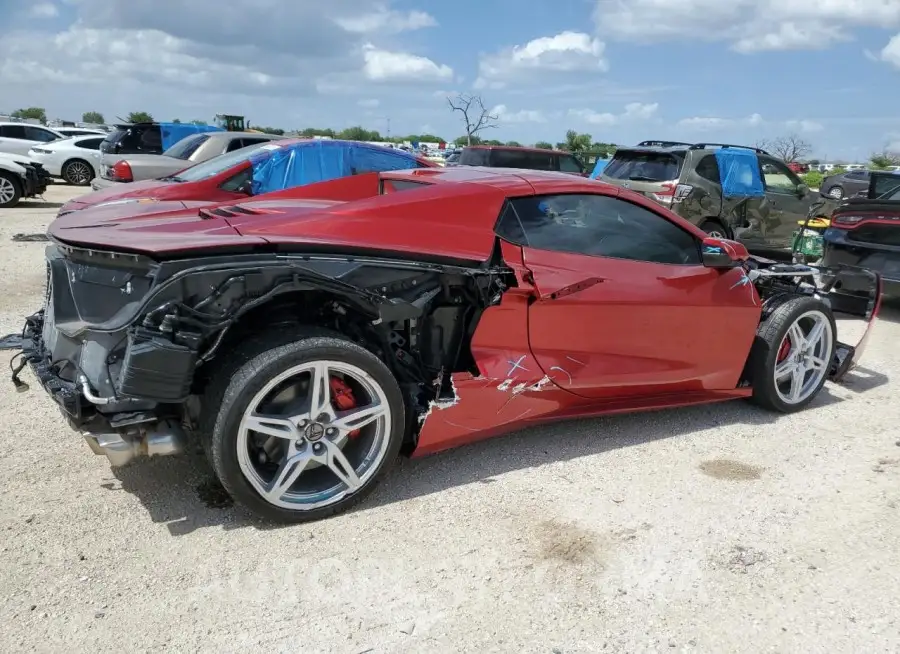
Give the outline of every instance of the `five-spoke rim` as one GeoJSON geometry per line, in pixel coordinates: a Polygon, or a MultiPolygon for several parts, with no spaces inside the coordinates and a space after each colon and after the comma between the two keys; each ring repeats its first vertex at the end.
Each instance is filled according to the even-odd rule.
{"type": "Polygon", "coordinates": [[[336,361],[313,361],[290,368],[273,379],[253,397],[242,416],[236,443],[239,465],[244,476],[264,500],[276,506],[296,510],[309,510],[334,504],[363,486],[379,469],[388,449],[391,430],[391,415],[385,392],[372,376],[353,364],[336,361]],[[347,397],[352,398],[353,408],[340,409],[336,397],[339,392],[346,405],[347,397]]]}
{"type": "Polygon", "coordinates": [[[8,179],[4,177],[0,177],[0,204],[5,204],[11,202],[15,195],[15,190],[12,182],[8,179]]]}
{"type": "Polygon", "coordinates": [[[815,393],[829,369],[834,336],[831,322],[823,312],[814,310],[804,313],[794,321],[779,345],[774,375],[776,392],[781,400],[787,404],[793,405],[803,402],[815,393]]]}

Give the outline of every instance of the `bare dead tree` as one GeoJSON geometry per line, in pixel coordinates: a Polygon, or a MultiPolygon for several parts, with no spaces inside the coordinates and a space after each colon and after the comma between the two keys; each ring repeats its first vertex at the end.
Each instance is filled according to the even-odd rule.
{"type": "Polygon", "coordinates": [[[461,113],[466,131],[467,144],[472,145],[472,139],[485,129],[496,128],[499,116],[491,114],[485,107],[481,96],[459,93],[455,99],[448,97],[447,101],[452,111],[461,113]]]}
{"type": "Polygon", "coordinates": [[[809,154],[812,150],[812,145],[796,134],[790,134],[788,135],[776,138],[770,141],[766,149],[776,156],[788,163],[795,162],[809,154]]]}

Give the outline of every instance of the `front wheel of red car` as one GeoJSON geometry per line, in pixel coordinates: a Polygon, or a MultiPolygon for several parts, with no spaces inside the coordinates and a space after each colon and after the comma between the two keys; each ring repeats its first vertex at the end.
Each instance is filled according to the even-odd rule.
{"type": "Polygon", "coordinates": [[[780,303],[760,325],[751,354],[750,366],[754,402],[768,409],[784,413],[799,411],[813,401],[824,385],[833,359],[837,340],[835,322],[829,307],[820,300],[812,297],[792,297],[780,303]]]}
{"type": "Polygon", "coordinates": [[[278,522],[302,522],[324,518],[348,509],[366,496],[395,462],[402,444],[406,422],[403,395],[393,374],[379,358],[359,345],[329,332],[310,332],[285,345],[283,336],[274,334],[268,342],[246,345],[247,352],[234,352],[234,358],[244,362],[218,386],[214,383],[204,399],[204,413],[215,420],[204,430],[215,473],[231,496],[258,516],[278,522]]]}

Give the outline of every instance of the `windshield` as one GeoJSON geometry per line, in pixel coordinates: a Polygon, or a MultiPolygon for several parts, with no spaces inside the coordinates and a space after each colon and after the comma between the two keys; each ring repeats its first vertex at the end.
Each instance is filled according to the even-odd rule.
{"type": "Polygon", "coordinates": [[[186,169],[177,175],[177,181],[199,181],[217,175],[238,164],[247,161],[255,153],[264,148],[272,149],[273,145],[268,143],[250,146],[224,154],[186,169]]]}
{"type": "Polygon", "coordinates": [[[183,139],[179,141],[162,153],[165,156],[180,159],[187,160],[196,152],[198,148],[210,138],[208,134],[196,134],[183,139]]]}
{"type": "Polygon", "coordinates": [[[603,171],[602,176],[614,179],[656,182],[669,181],[678,179],[682,162],[680,158],[668,153],[647,151],[625,151],[619,150],[603,171]]]}

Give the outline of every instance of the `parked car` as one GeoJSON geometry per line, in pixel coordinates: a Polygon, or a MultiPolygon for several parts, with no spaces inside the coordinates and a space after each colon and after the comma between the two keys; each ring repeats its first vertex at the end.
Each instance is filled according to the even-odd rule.
{"type": "MultiPolygon", "coordinates": [[[[434,163],[401,150],[350,141],[332,140],[284,139],[250,146],[224,154],[162,178],[112,186],[71,200],[58,211],[60,215],[96,206],[113,207],[138,203],[189,202],[200,204],[241,201],[251,196],[365,171],[420,167],[436,167],[434,163]]],[[[130,207],[123,207],[126,214],[130,207]]]]}
{"type": "Polygon", "coordinates": [[[253,145],[257,145],[283,139],[283,136],[252,132],[233,132],[222,131],[193,134],[182,139],[160,154],[137,154],[123,155],[111,153],[101,155],[100,173],[92,183],[92,189],[97,190],[114,187],[120,184],[167,177],[198,163],[253,145]]]}
{"type": "Polygon", "coordinates": [[[464,166],[482,166],[504,168],[513,168],[552,171],[557,171],[581,175],[585,175],[584,166],[575,156],[568,152],[553,150],[508,146],[479,145],[463,147],[457,165],[464,166]]]}
{"type": "Polygon", "coordinates": [[[672,210],[712,236],[737,239],[754,252],[790,252],[799,223],[809,216],[828,216],[835,205],[812,193],[797,175],[781,160],[760,149],[737,145],[709,143],[690,144],[665,142],[660,145],[647,141],[632,147],[620,147],[597,179],[604,182],[636,191],[672,210]],[[723,157],[729,160],[729,165],[741,165],[740,170],[755,182],[752,191],[749,187],[730,195],[723,191],[723,169],[718,160],[723,157]]]}
{"type": "Polygon", "coordinates": [[[788,162],[787,165],[790,170],[795,173],[800,174],[804,174],[809,172],[810,168],[808,164],[804,164],[799,162],[788,162]]]}
{"type": "Polygon", "coordinates": [[[172,454],[183,449],[187,430],[198,435],[222,485],[236,500],[261,517],[288,522],[312,520],[341,512],[364,498],[386,474],[400,452],[421,456],[545,421],[745,398],[775,412],[797,412],[814,400],[828,379],[840,380],[862,351],[837,340],[834,310],[873,320],[879,311],[878,277],[867,271],[846,271],[869,282],[868,297],[817,292],[813,268],[752,260],[742,244],[713,237],[640,194],[560,173],[454,167],[363,174],[293,189],[290,196],[181,212],[178,217],[87,219],[78,214],[62,216],[49,226],[47,307],[25,320],[22,357],[94,451],[120,466],[140,454],[172,454]]]}
{"type": "Polygon", "coordinates": [[[61,178],[69,184],[80,186],[88,185],[97,176],[99,167],[99,148],[104,136],[94,135],[71,137],[32,147],[28,155],[35,161],[39,162],[52,177],[61,178]]]}
{"type": "Polygon", "coordinates": [[[33,146],[65,138],[65,136],[55,130],[43,126],[17,122],[0,122],[0,153],[20,155],[26,155],[33,146]]]}
{"type": "Polygon", "coordinates": [[[15,155],[0,153],[0,208],[11,208],[17,206],[21,199],[39,196],[44,193],[49,182],[50,177],[39,162],[34,161],[27,155],[15,155]]]}
{"type": "MultiPolygon", "coordinates": [[[[900,177],[896,173],[882,172],[871,172],[870,184],[864,197],[847,199],[834,212],[830,225],[823,237],[823,264],[828,266],[845,265],[861,266],[879,273],[884,280],[886,292],[895,296],[900,294],[900,177]]],[[[846,290],[859,292],[860,288],[847,288],[846,290]]]]}
{"type": "Polygon", "coordinates": [[[846,197],[853,196],[860,192],[864,192],[868,189],[870,178],[870,172],[867,170],[853,170],[825,177],[820,185],[820,193],[833,199],[838,201],[846,197]]]}
{"type": "Polygon", "coordinates": [[[192,134],[224,131],[221,127],[215,126],[174,123],[146,122],[130,124],[117,124],[105,138],[101,146],[101,154],[125,155],[138,154],[160,154],[167,149],[182,139],[192,134]]]}
{"type": "Polygon", "coordinates": [[[53,128],[65,137],[84,136],[90,136],[99,135],[105,138],[107,132],[103,130],[88,128],[66,127],[53,128]]]}

